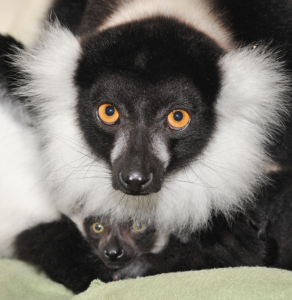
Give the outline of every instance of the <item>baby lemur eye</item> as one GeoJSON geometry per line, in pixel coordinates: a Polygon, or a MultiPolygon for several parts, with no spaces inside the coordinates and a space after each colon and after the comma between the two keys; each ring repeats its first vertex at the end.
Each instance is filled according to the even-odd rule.
{"type": "Polygon", "coordinates": [[[181,130],[187,127],[190,121],[190,117],[189,115],[186,111],[182,110],[174,110],[168,115],[167,119],[168,125],[171,129],[176,130],[181,130]]]}
{"type": "Polygon", "coordinates": [[[145,230],[146,226],[144,223],[138,222],[134,222],[131,227],[131,230],[135,232],[141,232],[145,230]]]}
{"type": "Polygon", "coordinates": [[[116,108],[110,104],[101,104],[103,105],[99,106],[97,114],[98,114],[98,119],[103,123],[107,125],[113,125],[118,120],[119,116],[119,114],[116,108]]]}
{"type": "Polygon", "coordinates": [[[101,223],[97,222],[93,224],[92,227],[92,228],[95,233],[99,233],[103,232],[104,228],[104,227],[101,223]]]}

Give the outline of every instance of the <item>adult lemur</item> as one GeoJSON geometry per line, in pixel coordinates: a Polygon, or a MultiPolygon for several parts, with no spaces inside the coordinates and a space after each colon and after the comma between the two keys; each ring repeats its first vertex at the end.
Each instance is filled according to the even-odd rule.
{"type": "MultiPolygon", "coordinates": [[[[290,107],[291,34],[292,26],[291,1],[257,0],[242,1],[238,0],[148,0],[70,1],[60,0],[53,3],[52,11],[59,20],[45,25],[34,46],[8,57],[15,69],[11,79],[7,73],[3,79],[8,87],[2,87],[0,127],[1,141],[0,218],[2,222],[0,234],[0,255],[9,256],[13,253],[12,241],[17,233],[43,220],[48,221],[58,218],[60,211],[77,222],[87,216],[97,214],[110,216],[112,220],[121,222],[129,218],[153,223],[160,230],[180,231],[185,230],[191,232],[207,224],[213,214],[222,213],[227,216],[237,210],[242,209],[253,200],[254,194],[266,180],[265,170],[271,167],[271,162],[290,164],[291,158],[289,105],[290,107]],[[12,87],[14,97],[21,100],[19,105],[6,94],[15,79],[18,87],[12,87]],[[19,119],[18,107],[24,110],[19,119]]],[[[11,67],[4,62],[3,72],[11,67]]]]}

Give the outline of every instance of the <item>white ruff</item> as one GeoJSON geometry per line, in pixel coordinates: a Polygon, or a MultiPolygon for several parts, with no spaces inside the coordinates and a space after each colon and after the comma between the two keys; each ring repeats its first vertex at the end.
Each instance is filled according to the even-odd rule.
{"type": "Polygon", "coordinates": [[[264,151],[264,145],[269,142],[274,131],[280,128],[280,118],[286,111],[286,93],[289,88],[286,75],[281,71],[281,66],[273,59],[273,55],[260,48],[255,50],[241,49],[225,55],[220,61],[223,79],[222,88],[216,106],[218,117],[216,131],[211,141],[200,156],[190,166],[166,179],[160,192],[152,195],[135,197],[127,195],[112,189],[110,171],[105,163],[96,159],[87,145],[77,124],[77,92],[72,79],[81,50],[79,43],[69,31],[56,26],[49,29],[36,49],[19,52],[17,63],[29,76],[25,88],[19,89],[19,93],[30,97],[32,103],[40,114],[38,121],[40,139],[45,143],[42,154],[43,164],[45,171],[45,181],[50,188],[60,210],[70,216],[77,215],[84,217],[97,213],[111,215],[114,220],[122,221],[130,217],[137,220],[155,222],[160,229],[175,230],[179,228],[194,230],[208,223],[211,210],[220,211],[227,215],[233,210],[243,208],[246,203],[252,200],[253,190],[265,181],[264,169],[269,159],[264,151]]]}
{"type": "Polygon", "coordinates": [[[11,106],[11,99],[8,99],[5,93],[5,88],[0,86],[0,166],[1,170],[0,183],[0,218],[1,222],[0,231],[0,257],[11,257],[13,254],[13,243],[17,234],[30,227],[43,222],[49,222],[58,218],[59,215],[54,203],[48,196],[40,182],[40,162],[37,148],[38,144],[32,129],[28,126],[26,117],[19,106],[11,106]]]}
{"type": "Polygon", "coordinates": [[[175,18],[180,21],[204,33],[210,37],[226,50],[233,49],[233,44],[230,32],[225,28],[224,28],[219,19],[215,14],[211,6],[207,2],[209,1],[203,0],[134,0],[132,1],[125,1],[118,9],[98,30],[103,30],[112,27],[135,21],[157,16],[163,16],[175,18]]]}

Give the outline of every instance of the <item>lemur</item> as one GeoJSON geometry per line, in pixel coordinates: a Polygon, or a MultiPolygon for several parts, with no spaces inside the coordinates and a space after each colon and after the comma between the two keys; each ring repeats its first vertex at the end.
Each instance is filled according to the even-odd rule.
{"type": "Polygon", "coordinates": [[[46,12],[52,18],[39,24],[40,30],[30,47],[11,50],[12,41],[7,37],[1,37],[1,49],[0,140],[0,217],[0,257],[13,257],[15,237],[24,230],[43,222],[52,222],[65,214],[81,228],[84,219],[93,215],[108,216],[113,223],[135,220],[152,225],[158,230],[176,234],[191,234],[204,229],[218,215],[223,215],[228,219],[251,206],[258,192],[268,179],[267,170],[291,165],[291,33],[292,28],[291,1],[257,0],[128,0],[76,0],[72,1],[54,0],[46,12]]]}

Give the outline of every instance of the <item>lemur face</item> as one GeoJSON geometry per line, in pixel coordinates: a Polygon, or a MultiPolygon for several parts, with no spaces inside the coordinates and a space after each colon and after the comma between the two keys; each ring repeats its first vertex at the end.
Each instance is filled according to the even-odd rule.
{"type": "Polygon", "coordinates": [[[287,112],[286,101],[289,79],[273,54],[263,47],[223,50],[209,36],[174,18],[166,17],[146,17],[138,21],[130,22],[98,30],[91,35],[78,37],[58,24],[48,26],[38,44],[33,49],[21,50],[14,58],[14,63],[20,70],[23,80],[15,93],[24,99],[31,113],[33,125],[38,135],[44,178],[43,182],[56,202],[58,210],[70,217],[81,220],[92,215],[110,216],[111,221],[120,223],[130,219],[152,224],[161,231],[194,231],[206,225],[213,213],[219,212],[228,215],[253,199],[254,192],[267,180],[264,171],[269,159],[266,148],[273,140],[273,133],[280,128],[283,115],[287,112]]]}
{"type": "Polygon", "coordinates": [[[154,248],[157,241],[157,233],[152,226],[147,226],[145,223],[137,222],[111,223],[108,218],[101,218],[91,217],[84,220],[84,227],[87,239],[95,253],[97,254],[107,267],[115,269],[121,268],[127,265],[137,257],[145,253],[151,252],[154,248]]]}
{"type": "Polygon", "coordinates": [[[219,73],[217,62],[222,51],[203,35],[185,26],[162,19],[141,22],[139,27],[132,25],[123,25],[117,30],[110,29],[96,36],[86,39],[83,43],[84,54],[80,59],[74,83],[79,87],[78,113],[80,125],[85,134],[86,140],[94,153],[108,164],[112,173],[112,187],[127,194],[144,195],[158,192],[168,174],[183,168],[196,158],[209,141],[215,125],[215,114],[213,105],[220,86],[219,73]],[[153,26],[164,27],[161,31],[153,31],[153,26]],[[130,46],[124,41],[132,41],[130,46]]]}

